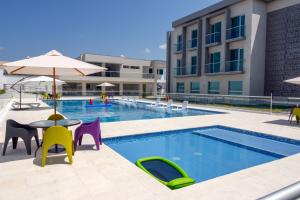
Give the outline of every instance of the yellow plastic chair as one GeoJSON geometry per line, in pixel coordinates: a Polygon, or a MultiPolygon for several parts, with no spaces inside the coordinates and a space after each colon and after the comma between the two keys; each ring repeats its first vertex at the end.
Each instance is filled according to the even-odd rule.
{"type": "Polygon", "coordinates": [[[53,114],[49,116],[48,119],[49,120],[55,121],[64,119],[64,117],[62,115],[58,114],[53,114]]]}
{"type": "Polygon", "coordinates": [[[46,163],[47,153],[48,155],[48,149],[52,146],[56,144],[58,144],[64,146],[69,160],[69,163],[72,164],[73,160],[72,161],[72,157],[74,153],[74,148],[72,136],[72,131],[67,129],[67,128],[60,126],[54,126],[47,129],[44,135],[43,141],[42,154],[42,167],[44,167],[46,163]]]}
{"type": "Polygon", "coordinates": [[[291,122],[294,115],[295,117],[296,115],[296,120],[298,123],[297,118],[300,119],[300,108],[294,108],[292,112],[291,122]]]}

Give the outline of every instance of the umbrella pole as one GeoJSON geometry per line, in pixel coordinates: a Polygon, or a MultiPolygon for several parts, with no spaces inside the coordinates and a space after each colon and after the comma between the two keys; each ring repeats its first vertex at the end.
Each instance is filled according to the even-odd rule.
{"type": "Polygon", "coordinates": [[[56,71],[55,73],[55,68],[53,68],[53,95],[54,109],[54,113],[56,116],[56,82],[55,78],[56,74],[55,76],[56,71]]]}
{"type": "Polygon", "coordinates": [[[20,92],[19,96],[20,100],[19,108],[21,111],[21,97],[22,87],[20,83],[20,92]]]}

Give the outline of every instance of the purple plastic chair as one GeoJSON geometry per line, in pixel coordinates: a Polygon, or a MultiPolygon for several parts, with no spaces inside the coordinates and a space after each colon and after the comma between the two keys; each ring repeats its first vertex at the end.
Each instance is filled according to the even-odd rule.
{"type": "Polygon", "coordinates": [[[86,123],[82,123],[75,131],[74,147],[76,151],[78,141],[80,146],[82,142],[82,138],[84,134],[89,134],[93,136],[97,149],[98,151],[100,148],[100,144],[102,144],[101,132],[100,127],[100,121],[98,117],[95,121],[86,123]]]}

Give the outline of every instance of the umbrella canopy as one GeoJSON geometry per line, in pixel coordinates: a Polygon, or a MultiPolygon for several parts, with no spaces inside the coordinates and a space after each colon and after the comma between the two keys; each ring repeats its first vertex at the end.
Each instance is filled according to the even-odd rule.
{"type": "Polygon", "coordinates": [[[300,82],[300,77],[295,77],[297,78],[290,79],[283,81],[285,82],[293,84],[298,84],[299,86],[300,82]]]}
{"type": "MultiPolygon", "coordinates": [[[[55,75],[83,76],[99,72],[106,70],[106,68],[84,62],[71,58],[64,56],[59,52],[55,50],[53,50],[41,56],[39,56],[25,59],[13,62],[6,63],[2,64],[2,68],[4,68],[9,74],[38,75],[53,75],[53,87],[56,88],[55,75]]],[[[55,90],[53,95],[54,103],[54,112],[56,115],[56,92],[55,90]]],[[[21,101],[20,104],[21,106],[21,101]]]]}
{"type": "MultiPolygon", "coordinates": [[[[35,83],[53,83],[53,78],[51,78],[47,76],[38,76],[40,77],[29,78],[24,80],[18,83],[20,84],[35,83]]],[[[63,85],[61,84],[66,84],[65,82],[57,79],[55,79],[56,84],[63,85]]]]}
{"type": "Polygon", "coordinates": [[[55,50],[53,50],[41,56],[39,56],[25,59],[13,62],[6,63],[2,64],[3,68],[10,74],[37,75],[53,75],[53,68],[55,68],[55,75],[83,76],[99,72],[106,70],[106,68],[91,64],[75,59],[64,56],[59,52],[55,50]]]}
{"type": "Polygon", "coordinates": [[[112,87],[116,85],[106,82],[103,83],[96,86],[107,87],[112,87]]]}

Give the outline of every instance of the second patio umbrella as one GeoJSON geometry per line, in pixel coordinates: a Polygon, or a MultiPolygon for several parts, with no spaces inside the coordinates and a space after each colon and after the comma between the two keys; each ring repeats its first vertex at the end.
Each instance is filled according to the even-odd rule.
{"type": "MultiPolygon", "coordinates": [[[[53,50],[43,55],[12,62],[2,64],[2,68],[6,70],[8,74],[36,75],[53,75],[53,87],[56,88],[56,84],[55,77],[58,75],[81,76],[83,76],[99,72],[106,70],[106,68],[84,62],[71,58],[64,56],[59,52],[55,50],[53,50]]],[[[56,115],[56,92],[55,90],[53,95],[54,105],[54,112],[56,115]]]]}

